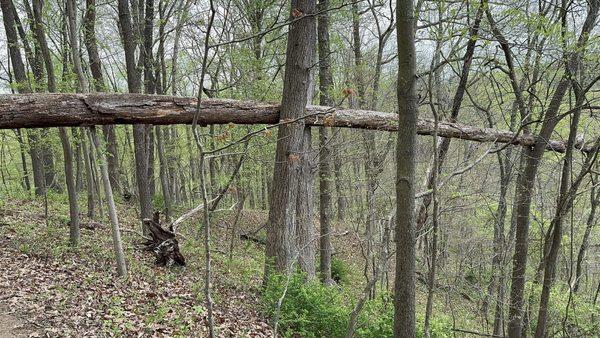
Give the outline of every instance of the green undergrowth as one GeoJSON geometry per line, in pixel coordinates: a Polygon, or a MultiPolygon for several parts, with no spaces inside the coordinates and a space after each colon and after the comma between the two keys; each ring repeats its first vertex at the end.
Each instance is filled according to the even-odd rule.
{"type": "MultiPolygon", "coordinates": [[[[349,316],[356,303],[356,298],[353,291],[338,286],[328,287],[323,285],[317,281],[306,281],[306,276],[299,273],[288,276],[282,275],[275,275],[270,278],[262,294],[263,310],[267,316],[278,322],[281,334],[285,337],[344,337],[348,334],[349,316]],[[281,299],[281,305],[278,312],[277,308],[281,299]]],[[[359,316],[355,331],[355,337],[393,337],[393,315],[394,311],[391,294],[383,293],[371,300],[367,300],[359,316]]],[[[449,317],[440,314],[433,318],[431,324],[431,337],[452,337],[452,323],[449,317]]],[[[417,316],[417,337],[423,337],[422,327],[423,321],[422,316],[417,316]]]]}

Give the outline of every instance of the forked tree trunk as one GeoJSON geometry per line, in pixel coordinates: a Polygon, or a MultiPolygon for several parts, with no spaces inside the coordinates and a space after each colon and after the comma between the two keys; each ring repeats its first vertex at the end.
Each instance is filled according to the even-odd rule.
{"type": "MultiPolygon", "coordinates": [[[[550,299],[550,292],[556,276],[556,267],[563,234],[563,227],[564,219],[572,207],[574,198],[578,191],[581,182],[591,169],[597,155],[597,152],[588,155],[583,164],[580,172],[574,178],[572,173],[574,145],[576,141],[580,118],[582,113],[582,109],[576,109],[572,116],[567,145],[567,151],[563,160],[563,165],[556,210],[550,227],[552,230],[552,235],[548,240],[549,246],[544,258],[544,273],[538,313],[535,337],[544,338],[547,334],[548,312],[548,307],[550,299]]],[[[585,94],[574,84],[575,102],[575,106],[578,107],[585,101],[585,94]]]]}
{"type": "MultiPolygon", "coordinates": [[[[296,231],[296,216],[298,193],[299,172],[303,154],[304,123],[292,123],[279,126],[278,133],[272,192],[267,229],[266,263],[265,274],[266,279],[273,269],[278,272],[291,272],[293,262],[297,254],[295,237],[296,231]]],[[[290,19],[305,16],[302,20],[296,20],[291,23],[288,37],[281,114],[281,119],[294,119],[305,115],[309,81],[313,58],[316,33],[315,17],[311,16],[316,10],[316,0],[292,0],[290,19]]]]}

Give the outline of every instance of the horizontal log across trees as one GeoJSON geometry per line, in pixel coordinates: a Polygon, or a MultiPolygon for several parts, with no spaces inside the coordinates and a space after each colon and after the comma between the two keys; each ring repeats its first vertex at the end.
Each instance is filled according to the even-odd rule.
{"type": "MultiPolygon", "coordinates": [[[[152,124],[156,125],[179,124],[191,124],[196,114],[197,98],[138,94],[113,94],[32,94],[0,95],[0,129],[27,128],[40,128],[66,126],[81,126],[119,124],[152,124]]],[[[226,99],[203,99],[196,123],[201,125],[220,124],[280,124],[278,104],[264,103],[226,99]]],[[[393,113],[351,109],[342,109],[319,106],[308,106],[304,123],[310,126],[326,126],[391,131],[397,131],[397,115],[393,113]]],[[[481,142],[493,142],[529,146],[534,144],[534,137],[529,135],[516,135],[512,132],[441,121],[438,126],[439,137],[453,138],[481,142]]],[[[421,135],[433,135],[434,130],[433,120],[419,119],[416,132],[421,135]]],[[[565,141],[549,140],[547,144],[548,151],[565,152],[565,141]]],[[[591,150],[592,142],[586,142],[582,139],[577,142],[576,148],[585,151],[591,150]]]]}

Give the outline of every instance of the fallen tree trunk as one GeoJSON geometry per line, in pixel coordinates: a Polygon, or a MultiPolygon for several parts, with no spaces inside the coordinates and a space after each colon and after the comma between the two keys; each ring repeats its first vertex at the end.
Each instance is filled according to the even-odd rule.
{"type": "MultiPolygon", "coordinates": [[[[19,128],[40,128],[66,126],[81,126],[119,124],[152,124],[156,125],[177,124],[189,124],[193,122],[196,109],[196,98],[139,94],[113,94],[34,94],[0,95],[0,129],[19,128]]],[[[196,119],[199,125],[222,124],[279,124],[279,105],[275,104],[225,99],[206,99],[202,101],[201,110],[196,119]]],[[[305,123],[310,126],[325,126],[392,131],[397,131],[398,127],[397,114],[363,110],[341,109],[319,106],[308,106],[305,123]]],[[[440,122],[438,128],[438,136],[481,142],[507,143],[524,146],[532,146],[535,142],[535,137],[528,135],[516,135],[509,131],[474,127],[458,123],[440,122]]],[[[434,135],[433,120],[419,119],[417,127],[418,135],[434,135]]],[[[546,149],[562,153],[567,149],[564,141],[548,140],[546,149]]],[[[586,142],[580,138],[575,147],[585,152],[591,150],[593,142],[586,142]]]]}

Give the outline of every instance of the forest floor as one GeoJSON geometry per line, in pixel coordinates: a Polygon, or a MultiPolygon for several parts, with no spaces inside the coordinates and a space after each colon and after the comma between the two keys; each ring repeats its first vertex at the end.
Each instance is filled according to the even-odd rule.
{"type": "MultiPolygon", "coordinates": [[[[68,240],[68,202],[65,195],[50,194],[46,219],[43,199],[0,199],[0,337],[105,337],[116,336],[139,337],[207,337],[206,313],[204,294],[204,247],[202,237],[201,214],[178,227],[180,249],[186,260],[186,268],[163,268],[155,266],[152,255],[137,248],[141,239],[136,202],[117,204],[118,212],[129,275],[128,279],[117,278],[109,220],[92,230],[82,226],[80,246],[72,248],[68,240]]],[[[260,298],[264,264],[264,250],[266,211],[243,210],[237,226],[233,228],[234,213],[230,208],[214,212],[212,219],[212,233],[213,299],[215,303],[215,324],[218,337],[272,337],[273,331],[260,298]],[[250,234],[254,240],[240,240],[240,234],[250,234]]],[[[349,223],[334,223],[335,257],[347,267],[347,279],[341,287],[345,300],[358,299],[364,287],[363,264],[358,231],[349,223]]],[[[472,327],[480,320],[459,314],[479,312],[481,302],[465,301],[464,294],[471,291],[459,289],[445,295],[436,306],[446,319],[449,308],[453,320],[459,319],[458,327],[472,327]],[[448,304],[461,304],[458,315],[448,304]]],[[[425,301],[426,290],[421,281],[417,286],[417,305],[422,311],[425,301]]],[[[173,213],[177,216],[188,210],[183,208],[173,213]]],[[[83,225],[90,221],[84,217],[83,225]]],[[[224,201],[223,206],[233,202],[224,201]]]]}
{"type": "MultiPolygon", "coordinates": [[[[180,229],[186,239],[180,249],[187,260],[187,267],[169,269],[156,267],[150,254],[136,249],[135,245],[140,239],[135,230],[139,228],[133,205],[119,204],[124,243],[130,276],[127,280],[116,277],[109,226],[102,226],[93,230],[82,229],[81,242],[78,248],[74,249],[68,245],[68,212],[63,201],[50,200],[48,223],[44,216],[43,202],[35,200],[13,200],[0,205],[0,312],[0,337],[109,336],[190,336],[199,337],[206,336],[206,314],[203,289],[203,248],[199,241],[197,222],[189,222],[180,229]]],[[[230,259],[228,233],[233,214],[223,213],[222,217],[215,217],[214,263],[214,280],[215,322],[218,335],[222,337],[253,337],[272,336],[272,331],[266,318],[261,315],[258,293],[264,257],[260,245],[249,241],[237,242],[230,259]]],[[[259,228],[265,216],[262,212],[247,211],[238,231],[242,232],[259,228]]]]}

